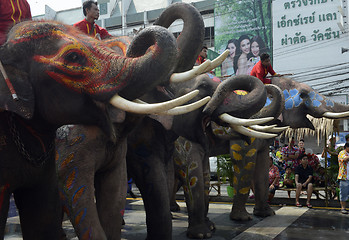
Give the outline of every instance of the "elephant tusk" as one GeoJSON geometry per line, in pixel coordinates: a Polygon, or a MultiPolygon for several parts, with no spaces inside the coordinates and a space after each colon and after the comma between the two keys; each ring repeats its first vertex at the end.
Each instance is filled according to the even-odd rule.
{"type": "Polygon", "coordinates": [[[157,113],[159,115],[179,115],[188,113],[197,109],[201,107],[207,103],[211,98],[212,97],[208,96],[206,97],[188,105],[180,106],[174,108],[163,112],[157,113]]]}
{"type": "Polygon", "coordinates": [[[231,126],[235,131],[240,133],[246,136],[258,138],[265,139],[273,138],[279,135],[276,134],[266,133],[256,131],[242,126],[232,125],[231,126]]]}
{"type": "Polygon", "coordinates": [[[124,98],[123,98],[117,94],[112,97],[110,101],[111,104],[115,107],[125,111],[134,113],[139,114],[153,114],[166,111],[182,104],[183,104],[188,101],[195,97],[199,92],[199,90],[195,90],[193,91],[188,93],[182,96],[172,100],[160,103],[148,104],[138,103],[130,101],[124,98]]]}
{"type": "Polygon", "coordinates": [[[210,67],[211,65],[211,70],[214,69],[222,64],[223,61],[227,58],[229,54],[229,50],[225,50],[222,54],[213,60],[212,61],[210,67]]]}
{"type": "Polygon", "coordinates": [[[226,59],[229,54],[229,50],[226,50],[219,56],[213,60],[207,60],[203,63],[198,66],[194,66],[191,70],[181,73],[173,73],[170,78],[170,82],[173,83],[183,82],[191,79],[203,73],[208,72],[214,69],[220,65],[226,59]]]}
{"type": "Polygon", "coordinates": [[[267,132],[276,133],[280,133],[285,130],[289,128],[289,126],[284,126],[286,127],[275,127],[269,130],[267,130],[267,132]]]}
{"type": "Polygon", "coordinates": [[[347,111],[345,112],[336,113],[332,112],[325,112],[323,115],[323,117],[332,118],[339,118],[348,117],[349,115],[349,111],[347,111]]]}
{"type": "Polygon", "coordinates": [[[255,125],[251,125],[250,128],[257,131],[267,131],[277,126],[276,124],[272,125],[266,126],[255,125]]]}
{"type": "Polygon", "coordinates": [[[219,116],[219,117],[221,120],[232,125],[239,125],[248,126],[252,125],[261,124],[268,122],[274,119],[273,117],[269,117],[257,119],[243,119],[234,117],[226,113],[224,113],[219,116]]]}
{"type": "Polygon", "coordinates": [[[205,72],[206,69],[210,66],[211,62],[210,60],[206,61],[200,65],[188,71],[180,73],[173,73],[170,78],[170,82],[173,83],[177,83],[186,81],[191,79],[205,72]]]}

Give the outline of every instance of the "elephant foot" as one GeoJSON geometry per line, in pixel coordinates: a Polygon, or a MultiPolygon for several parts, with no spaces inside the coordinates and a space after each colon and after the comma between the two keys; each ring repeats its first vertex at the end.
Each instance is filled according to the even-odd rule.
{"type": "Polygon", "coordinates": [[[230,213],[230,218],[231,220],[240,221],[247,221],[252,220],[252,218],[251,214],[248,213],[244,207],[241,209],[237,209],[235,208],[234,210],[234,207],[230,213]]]}
{"type": "Polygon", "coordinates": [[[173,212],[180,212],[180,206],[175,202],[176,203],[172,203],[170,207],[170,211],[173,212]]]}
{"type": "Polygon", "coordinates": [[[253,213],[255,216],[264,217],[271,216],[275,215],[275,211],[268,205],[263,208],[256,208],[255,206],[253,213]]]}
{"type": "Polygon", "coordinates": [[[205,221],[207,226],[210,230],[211,232],[215,232],[216,228],[214,223],[211,221],[210,220],[210,219],[206,217],[205,221]]]}
{"type": "Polygon", "coordinates": [[[186,234],[188,238],[195,239],[205,239],[210,238],[212,237],[212,233],[207,224],[207,222],[203,223],[205,224],[201,224],[193,226],[189,226],[187,230],[187,234],[186,234]]]}

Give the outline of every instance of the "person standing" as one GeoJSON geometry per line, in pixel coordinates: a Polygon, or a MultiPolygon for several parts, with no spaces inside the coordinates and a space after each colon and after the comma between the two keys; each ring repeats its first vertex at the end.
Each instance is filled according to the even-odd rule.
{"type": "Polygon", "coordinates": [[[90,0],[83,3],[83,13],[85,17],[83,20],[78,22],[73,25],[88,35],[100,40],[112,37],[113,36],[109,34],[107,30],[97,25],[95,22],[99,17],[99,10],[96,2],[90,0]]]}
{"type": "Polygon", "coordinates": [[[348,214],[348,212],[346,209],[346,201],[348,200],[349,190],[348,168],[349,154],[349,144],[347,141],[344,146],[344,150],[340,151],[339,155],[338,156],[339,170],[337,179],[339,180],[340,194],[339,193],[341,208],[341,213],[344,214],[348,214]]]}
{"type": "Polygon", "coordinates": [[[307,190],[307,200],[306,204],[308,208],[312,208],[312,206],[310,203],[311,196],[313,191],[312,176],[313,178],[313,170],[308,164],[308,156],[304,154],[302,155],[301,156],[301,164],[296,168],[295,173],[296,194],[296,204],[297,208],[303,206],[299,203],[299,199],[302,188],[307,190]]]}
{"type": "Polygon", "coordinates": [[[271,62],[269,54],[265,53],[264,53],[260,55],[260,61],[256,63],[256,64],[252,69],[250,73],[251,76],[254,76],[258,78],[265,84],[269,84],[271,83],[271,79],[266,78],[267,74],[269,73],[273,76],[280,77],[281,75],[276,73],[273,69],[271,65],[271,62]]]}
{"type": "Polygon", "coordinates": [[[0,7],[0,45],[4,44],[6,40],[8,31],[10,30],[12,26],[22,21],[27,20],[31,20],[32,18],[30,7],[30,6],[26,0],[1,0],[0,7]]]}

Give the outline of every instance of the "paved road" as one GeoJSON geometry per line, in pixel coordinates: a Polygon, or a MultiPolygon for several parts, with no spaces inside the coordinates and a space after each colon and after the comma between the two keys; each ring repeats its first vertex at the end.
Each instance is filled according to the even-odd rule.
{"type": "MultiPolygon", "coordinates": [[[[227,202],[211,202],[208,216],[216,225],[216,231],[211,239],[213,240],[252,239],[264,240],[265,239],[273,239],[280,240],[287,239],[298,240],[319,239],[340,240],[349,239],[349,215],[344,215],[340,213],[339,208],[335,207],[330,208],[320,207],[316,207],[309,209],[304,207],[300,208],[279,204],[283,193],[279,193],[280,197],[274,201],[275,205],[271,205],[277,214],[275,216],[264,218],[253,217],[253,220],[246,222],[238,222],[229,220],[229,215],[231,208],[231,203],[227,202]]],[[[122,231],[122,239],[127,240],[142,240],[146,238],[146,225],[145,214],[142,201],[139,197],[138,199],[128,199],[125,214],[125,220],[126,224],[122,231]]],[[[181,207],[181,212],[177,213],[173,213],[173,240],[186,240],[187,217],[185,204],[182,200],[179,204],[181,207]]],[[[12,211],[10,215],[16,217],[9,217],[7,223],[5,240],[21,240],[20,228],[19,223],[18,216],[12,211]]],[[[72,227],[69,221],[64,221],[64,228],[70,240],[77,240],[72,227]]],[[[253,203],[247,204],[247,211],[253,213],[253,203]]]]}

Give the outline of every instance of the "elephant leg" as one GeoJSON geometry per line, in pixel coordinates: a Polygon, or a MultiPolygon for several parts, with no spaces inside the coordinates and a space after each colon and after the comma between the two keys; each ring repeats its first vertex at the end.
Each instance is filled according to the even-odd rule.
{"type": "Polygon", "coordinates": [[[173,189],[172,190],[170,193],[170,208],[171,212],[180,212],[180,207],[176,201],[176,194],[181,186],[178,178],[174,178],[174,182],[171,188],[171,184],[169,184],[169,189],[173,189]]]}
{"type": "Polygon", "coordinates": [[[3,239],[8,213],[10,201],[10,198],[9,185],[7,184],[0,186],[0,239],[3,239]]]}
{"type": "MultiPolygon", "coordinates": [[[[169,191],[167,183],[167,177],[163,158],[158,156],[162,151],[158,149],[149,154],[141,156],[133,152],[129,152],[127,158],[127,163],[128,171],[134,180],[142,195],[143,200],[146,213],[147,233],[147,240],[155,239],[161,239],[168,240],[172,239],[172,218],[170,210],[169,195],[169,191]]],[[[159,143],[157,146],[160,147],[159,143]]]]}
{"type": "Polygon", "coordinates": [[[210,238],[212,235],[208,222],[209,220],[206,219],[208,207],[208,188],[205,190],[205,183],[203,162],[206,157],[208,162],[208,159],[201,145],[188,141],[181,136],[175,143],[175,149],[174,160],[180,176],[183,183],[183,187],[185,196],[188,213],[188,223],[187,236],[190,238],[210,238]]]}
{"type": "Polygon", "coordinates": [[[40,179],[36,184],[29,188],[23,188],[17,189],[14,193],[15,200],[19,213],[23,239],[41,240],[50,239],[54,240],[55,239],[59,240],[62,236],[61,221],[61,204],[58,193],[57,178],[55,170],[54,161],[50,161],[44,169],[35,169],[32,171],[39,171],[40,179]]]}
{"type": "Polygon", "coordinates": [[[105,171],[97,172],[95,176],[95,192],[97,209],[100,222],[108,240],[116,240],[121,238],[121,229],[124,209],[126,204],[127,182],[126,159],[126,154],[127,144],[125,139],[123,142],[118,144],[117,148],[112,161],[109,165],[104,166],[105,171]]]}
{"type": "Polygon", "coordinates": [[[254,175],[255,197],[255,205],[254,209],[253,214],[257,216],[264,217],[275,215],[274,210],[269,206],[268,202],[268,198],[269,190],[268,192],[269,174],[269,149],[267,143],[261,149],[258,154],[257,158],[255,171],[254,175]]]}
{"type": "Polygon", "coordinates": [[[231,149],[231,158],[233,162],[234,174],[233,184],[234,190],[233,206],[230,215],[230,219],[233,220],[244,221],[251,220],[252,216],[247,212],[245,205],[247,201],[249,192],[251,185],[252,174],[255,168],[256,150],[255,146],[253,144],[255,139],[251,139],[251,146],[242,141],[232,141],[230,149],[231,149]]]}

